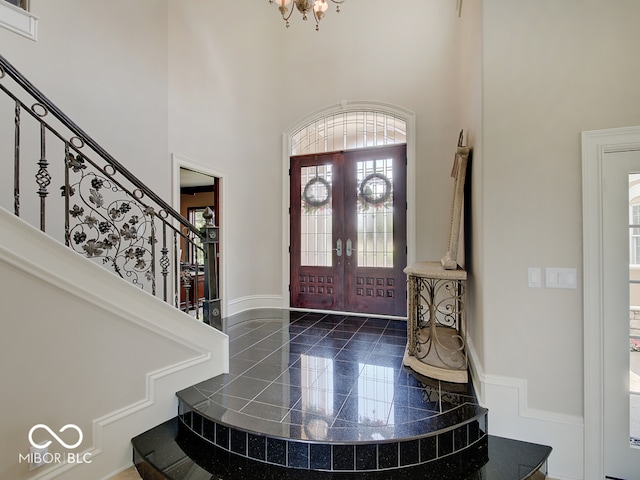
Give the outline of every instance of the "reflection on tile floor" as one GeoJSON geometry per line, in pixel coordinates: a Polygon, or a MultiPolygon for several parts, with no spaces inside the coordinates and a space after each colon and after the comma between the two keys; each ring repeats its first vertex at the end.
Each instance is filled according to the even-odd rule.
{"type": "Polygon", "coordinates": [[[299,440],[344,442],[379,441],[417,436],[458,424],[478,415],[482,409],[477,405],[470,386],[428,380],[416,376],[402,365],[406,341],[406,322],[396,320],[273,310],[252,311],[249,318],[228,328],[230,339],[230,372],[198,384],[178,393],[181,402],[194,408],[205,417],[254,432],[299,440]]]}

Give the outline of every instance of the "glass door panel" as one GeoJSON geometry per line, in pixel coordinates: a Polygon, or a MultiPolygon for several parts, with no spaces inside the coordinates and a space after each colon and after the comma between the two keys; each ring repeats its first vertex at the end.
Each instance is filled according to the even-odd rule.
{"type": "Polygon", "coordinates": [[[636,313],[640,299],[640,278],[638,274],[637,241],[640,225],[637,206],[640,202],[640,152],[625,151],[606,154],[608,160],[602,163],[603,198],[602,209],[603,333],[603,441],[605,477],[625,479],[637,478],[640,467],[640,356],[638,345],[640,335],[636,313]]]}
{"type": "Polygon", "coordinates": [[[346,242],[354,241],[352,250],[347,243],[345,262],[345,302],[351,306],[351,311],[364,312],[372,311],[379,314],[406,316],[406,277],[403,270],[406,266],[406,145],[396,145],[344,152],[351,175],[345,182],[348,194],[345,195],[346,242]]]}
{"type": "Polygon", "coordinates": [[[345,307],[342,294],[343,284],[341,230],[342,195],[335,195],[343,189],[341,169],[343,155],[332,153],[292,157],[290,189],[290,306],[314,309],[341,310],[345,307]]]}
{"type": "Polygon", "coordinates": [[[357,162],[357,181],[358,185],[357,198],[357,253],[358,265],[364,267],[393,267],[393,158],[364,161],[357,162]]]}
{"type": "Polygon", "coordinates": [[[629,433],[630,445],[640,447],[640,173],[629,173],[629,180],[629,394],[630,410],[629,433]]]}
{"type": "Polygon", "coordinates": [[[300,233],[301,255],[301,265],[308,266],[332,266],[332,207],[331,203],[332,179],[332,165],[316,165],[307,167],[301,167],[300,177],[301,199],[301,229],[300,233]]]}
{"type": "Polygon", "coordinates": [[[290,217],[291,235],[291,299],[291,307],[326,309],[351,312],[406,316],[406,282],[403,270],[406,265],[406,145],[395,145],[365,149],[291,157],[291,213],[290,217]]]}

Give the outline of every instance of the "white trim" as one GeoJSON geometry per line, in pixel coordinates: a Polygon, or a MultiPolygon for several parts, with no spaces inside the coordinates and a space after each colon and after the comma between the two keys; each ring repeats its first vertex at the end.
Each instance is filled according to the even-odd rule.
{"type": "Polygon", "coordinates": [[[351,102],[344,100],[340,103],[332,105],[316,111],[296,122],[284,131],[282,137],[282,176],[283,180],[282,197],[282,209],[283,213],[282,232],[283,237],[282,246],[282,302],[280,306],[285,309],[290,307],[289,284],[290,272],[289,249],[290,232],[289,211],[289,177],[291,142],[292,135],[314,119],[338,113],[353,111],[374,111],[386,113],[402,119],[406,122],[407,168],[406,174],[407,178],[406,194],[407,204],[406,220],[407,226],[407,264],[414,263],[416,256],[416,138],[415,116],[413,112],[394,105],[384,103],[367,101],[355,101],[351,102]]]}
{"type": "Polygon", "coordinates": [[[549,477],[558,480],[577,480],[583,478],[582,462],[583,452],[584,419],[579,416],[569,415],[533,409],[528,406],[528,383],[526,379],[485,374],[472,341],[468,338],[467,351],[469,358],[471,378],[481,405],[489,410],[489,434],[551,446],[553,450],[549,460],[549,477]]]}
{"type": "Polygon", "coordinates": [[[38,17],[23,9],[10,4],[4,1],[0,1],[0,27],[4,28],[29,39],[37,41],[38,17]]]}
{"type": "Polygon", "coordinates": [[[249,310],[256,309],[271,308],[278,309],[282,308],[283,298],[279,295],[255,295],[249,296],[242,297],[229,301],[228,304],[229,311],[227,316],[229,316],[244,312],[249,310]]]}
{"type": "Polygon", "coordinates": [[[602,210],[603,206],[602,189],[603,176],[602,165],[606,153],[610,153],[640,149],[640,126],[604,130],[586,131],[582,133],[583,237],[583,283],[584,337],[584,415],[585,419],[584,460],[585,480],[604,478],[604,431],[603,426],[604,416],[603,327],[604,323],[602,251],[603,247],[602,230],[602,210]]]}
{"type": "Polygon", "coordinates": [[[92,420],[92,446],[82,453],[91,453],[92,464],[55,464],[37,473],[31,478],[40,480],[57,478],[64,473],[64,479],[79,480],[90,478],[110,478],[111,473],[131,463],[130,438],[177,415],[175,392],[193,384],[229,370],[228,336],[183,313],[150,294],[128,283],[49,237],[0,207],[0,227],[3,232],[0,243],[0,262],[6,263],[30,276],[54,287],[68,296],[80,299],[96,308],[110,313],[114,319],[122,320],[154,335],[158,335],[188,350],[190,358],[145,374],[145,394],[141,400],[100,417],[92,420]],[[98,280],[100,284],[100,295],[86,286],[95,285],[98,280]],[[71,269],[74,275],[66,275],[71,269]]]}
{"type": "MultiPolygon", "coordinates": [[[[172,205],[175,210],[180,212],[180,168],[184,168],[206,175],[219,178],[218,186],[219,190],[218,197],[221,205],[219,210],[221,219],[218,223],[228,221],[228,205],[226,187],[226,172],[195,161],[178,154],[172,154],[172,205]]],[[[229,302],[226,298],[227,286],[227,255],[224,254],[224,246],[220,254],[220,270],[219,275],[220,279],[219,292],[219,296],[221,300],[221,316],[223,318],[229,315],[228,308],[229,302]]],[[[220,233],[220,243],[222,246],[226,245],[227,229],[221,224],[220,233]]]]}
{"type": "Polygon", "coordinates": [[[191,384],[184,378],[193,378],[193,383],[210,377],[214,363],[210,355],[205,355],[179,363],[146,375],[145,399],[92,421],[92,431],[93,445],[79,454],[80,458],[89,453],[91,459],[90,472],[80,464],[59,463],[30,478],[34,480],[53,480],[65,474],[64,478],[68,480],[84,480],[89,475],[108,480],[131,465],[131,454],[130,439],[139,434],[175,416],[177,412],[177,398],[174,393],[191,384]],[[194,368],[199,372],[194,375],[194,368]]]}

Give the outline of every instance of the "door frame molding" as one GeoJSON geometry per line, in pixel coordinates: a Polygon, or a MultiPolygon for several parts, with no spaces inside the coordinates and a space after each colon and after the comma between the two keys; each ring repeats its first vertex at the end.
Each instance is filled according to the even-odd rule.
{"type": "MultiPolygon", "coordinates": [[[[416,184],[415,114],[404,108],[384,103],[369,101],[348,102],[344,99],[341,103],[332,105],[316,111],[300,119],[286,129],[282,135],[282,179],[283,183],[282,194],[282,240],[282,306],[286,309],[290,308],[289,282],[290,272],[289,245],[290,234],[289,217],[289,200],[290,196],[289,187],[289,163],[293,134],[315,119],[335,114],[354,111],[373,111],[385,113],[401,118],[406,122],[407,183],[406,188],[407,211],[406,215],[407,264],[414,262],[416,254],[416,208],[415,204],[416,184]]],[[[329,312],[333,313],[349,313],[347,312],[329,312]]],[[[350,315],[358,315],[351,312],[350,315]]]]}
{"type": "MultiPolygon", "coordinates": [[[[219,170],[177,154],[171,154],[172,166],[172,205],[176,211],[180,212],[180,169],[185,168],[206,175],[218,178],[218,197],[220,204],[219,212],[220,216],[223,220],[227,218],[227,204],[225,182],[226,172],[219,170]]],[[[222,318],[226,317],[229,313],[228,308],[229,300],[226,296],[227,288],[227,279],[226,256],[224,252],[219,252],[219,282],[220,282],[218,294],[221,301],[221,314],[222,318]]],[[[226,228],[220,228],[220,242],[223,246],[226,245],[226,228]]]]}
{"type": "Polygon", "coordinates": [[[604,350],[603,340],[604,336],[603,267],[603,163],[609,153],[640,150],[640,126],[601,130],[582,132],[582,175],[583,197],[583,282],[584,372],[584,468],[585,480],[599,480],[604,478],[604,350]]]}

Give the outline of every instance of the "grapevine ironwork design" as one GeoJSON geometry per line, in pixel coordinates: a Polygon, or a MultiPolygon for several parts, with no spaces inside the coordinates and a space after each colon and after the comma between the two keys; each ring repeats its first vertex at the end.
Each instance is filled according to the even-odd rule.
{"type": "MultiPolygon", "coordinates": [[[[86,160],[82,153],[67,151],[66,156],[66,165],[73,177],[67,186],[60,189],[69,196],[69,209],[70,223],[67,235],[70,248],[90,258],[102,258],[103,263],[110,264],[117,274],[128,279],[132,283],[143,288],[148,285],[151,290],[155,290],[155,278],[153,264],[153,248],[156,241],[154,219],[156,210],[139,201],[144,195],[139,191],[135,191],[133,196],[120,187],[112,178],[113,171],[107,168],[103,169],[101,174],[88,170],[86,160]]],[[[161,265],[165,271],[169,267],[166,255],[161,265]]]]}

